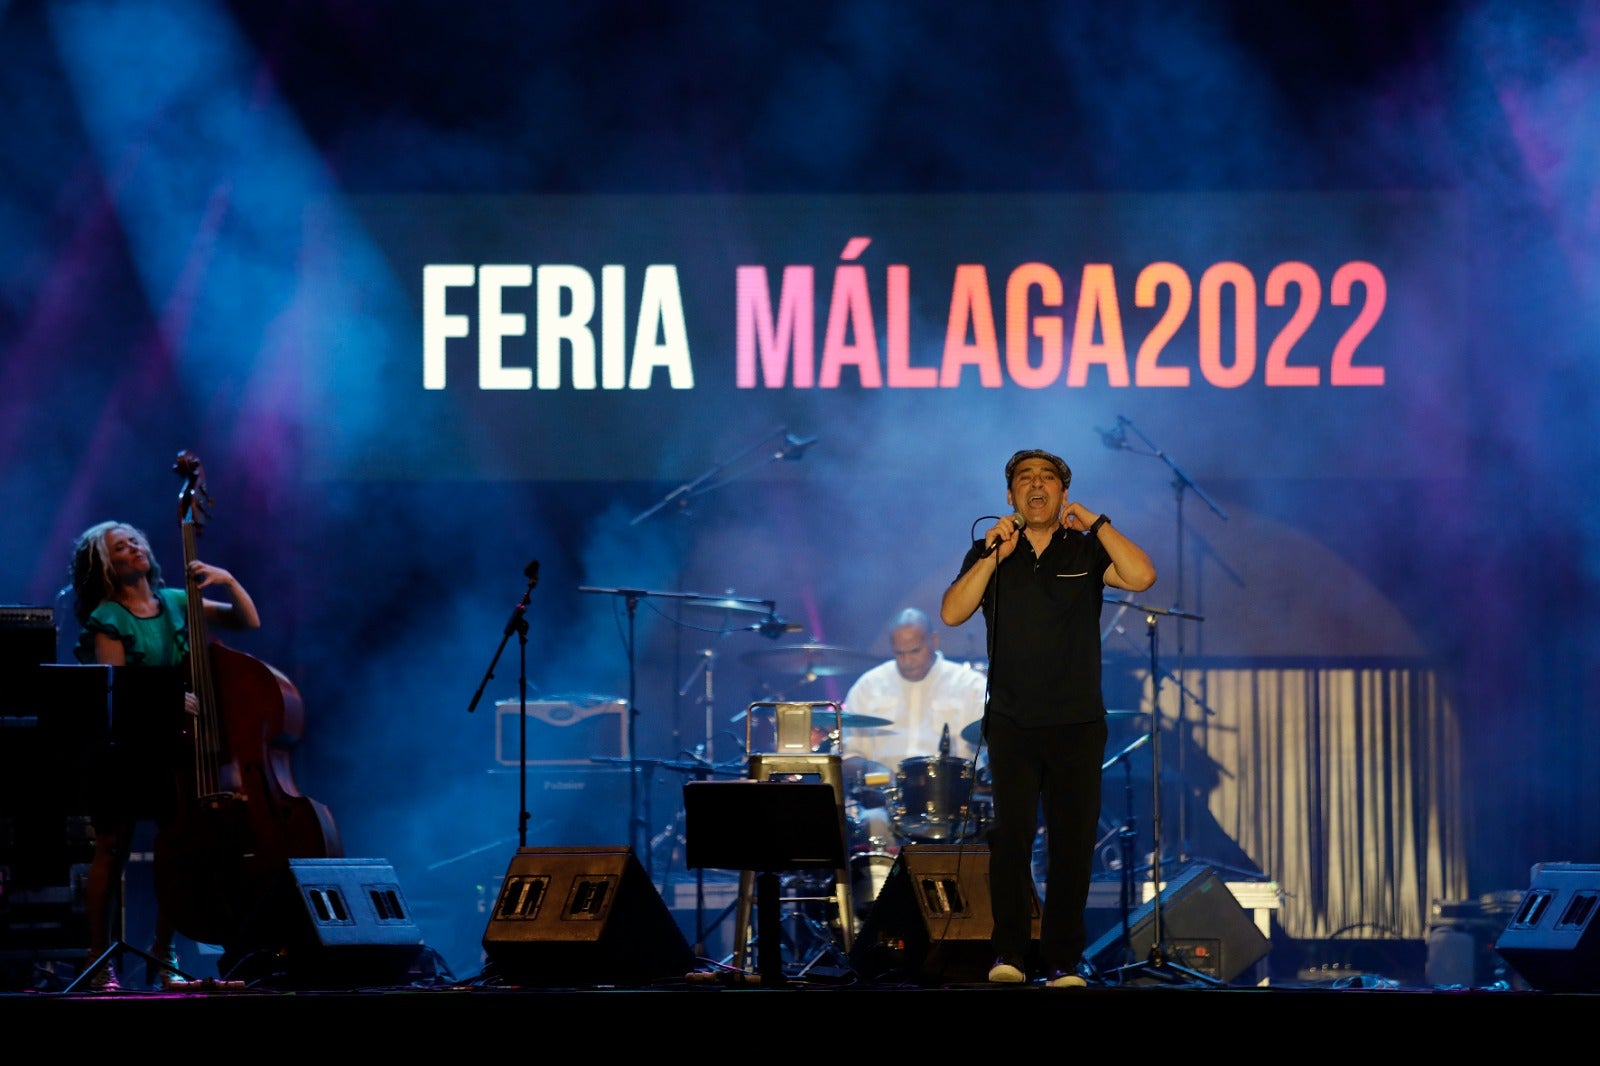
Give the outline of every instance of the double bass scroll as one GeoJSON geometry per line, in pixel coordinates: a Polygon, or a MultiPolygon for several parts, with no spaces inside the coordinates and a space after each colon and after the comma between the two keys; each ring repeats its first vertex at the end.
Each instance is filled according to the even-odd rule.
{"type": "Polygon", "coordinates": [[[271,665],[212,639],[208,632],[203,594],[190,570],[197,557],[196,544],[211,505],[199,458],[184,450],[173,468],[184,478],[180,507],[187,589],[188,667],[194,715],[181,740],[176,776],[177,814],[157,831],[154,870],[158,900],[177,931],[198,942],[228,946],[291,858],[339,858],[344,852],[331,810],[299,792],[292,775],[291,750],[304,736],[305,713],[300,694],[287,677],[271,665]]]}

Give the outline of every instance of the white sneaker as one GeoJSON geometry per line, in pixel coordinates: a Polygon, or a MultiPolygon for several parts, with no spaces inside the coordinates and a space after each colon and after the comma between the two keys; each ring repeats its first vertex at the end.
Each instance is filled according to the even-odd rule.
{"type": "Polygon", "coordinates": [[[1087,987],[1087,981],[1082,977],[1074,973],[1066,972],[1057,972],[1047,980],[1046,985],[1051,988],[1082,988],[1087,987]]]}
{"type": "Polygon", "coordinates": [[[1003,956],[996,959],[988,973],[988,981],[994,983],[1015,984],[1024,982],[1026,978],[1024,972],[1015,960],[1003,956]]]}

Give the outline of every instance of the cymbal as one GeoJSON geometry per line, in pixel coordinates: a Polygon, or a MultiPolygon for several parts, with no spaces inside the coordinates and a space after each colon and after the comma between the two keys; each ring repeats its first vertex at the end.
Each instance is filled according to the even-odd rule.
{"type": "Polygon", "coordinates": [[[817,643],[807,643],[758,649],[744,653],[741,658],[743,662],[781,672],[802,676],[808,679],[862,672],[867,666],[888,660],[884,657],[871,653],[817,643]]]}
{"type": "MultiPolygon", "coordinates": [[[[972,722],[962,729],[960,735],[961,739],[975,746],[982,741],[982,718],[972,722]]],[[[1147,712],[1135,709],[1108,709],[1106,713],[1108,719],[1116,719],[1145,717],[1147,712]]]]}
{"type": "Polygon", "coordinates": [[[747,773],[747,767],[741,758],[718,764],[694,760],[632,759],[626,757],[604,756],[590,756],[590,762],[628,766],[636,763],[652,767],[688,773],[705,774],[740,777],[747,773]]]}
{"type": "Polygon", "coordinates": [[[775,601],[731,596],[718,597],[712,596],[701,596],[697,594],[692,598],[684,598],[682,605],[686,608],[717,610],[728,612],[771,615],[775,607],[775,601]]]}
{"type": "MultiPolygon", "coordinates": [[[[886,726],[892,724],[891,719],[846,711],[840,712],[841,725],[855,727],[869,727],[886,726]]],[[[814,721],[820,717],[825,721],[828,717],[828,712],[820,711],[813,714],[814,721]]]]}
{"type": "Polygon", "coordinates": [[[842,756],[841,765],[842,773],[846,779],[864,779],[869,776],[882,779],[871,783],[887,784],[892,777],[891,769],[885,764],[858,755],[842,756]]]}
{"type": "Polygon", "coordinates": [[[861,756],[845,756],[842,760],[842,773],[847,793],[867,806],[885,807],[887,803],[882,790],[888,787],[893,781],[893,774],[888,766],[861,756]]]}
{"type": "MultiPolygon", "coordinates": [[[[839,715],[839,724],[843,727],[863,727],[884,726],[892,724],[892,719],[840,710],[839,715]]],[[[813,709],[812,720],[814,726],[832,725],[833,711],[819,707],[813,709]]],[[[748,708],[732,716],[730,721],[735,722],[742,721],[748,713],[748,708]]]]}

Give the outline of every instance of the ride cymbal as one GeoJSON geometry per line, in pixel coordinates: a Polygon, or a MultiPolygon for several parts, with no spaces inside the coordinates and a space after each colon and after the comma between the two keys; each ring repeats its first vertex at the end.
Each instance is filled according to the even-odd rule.
{"type": "MultiPolygon", "coordinates": [[[[975,746],[981,742],[982,736],[982,718],[970,723],[961,730],[960,737],[966,742],[975,746]]],[[[1147,712],[1140,710],[1118,709],[1107,709],[1107,719],[1138,718],[1144,717],[1147,712]]]]}
{"type": "Polygon", "coordinates": [[[888,660],[883,656],[845,648],[815,643],[808,643],[751,650],[740,657],[743,662],[770,670],[804,677],[808,679],[861,672],[869,666],[888,660]]]}

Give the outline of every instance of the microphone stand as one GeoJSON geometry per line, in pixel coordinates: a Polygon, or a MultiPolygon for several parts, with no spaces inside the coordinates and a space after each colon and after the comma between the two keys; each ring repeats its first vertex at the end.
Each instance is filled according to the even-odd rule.
{"type": "Polygon", "coordinates": [[[1202,617],[1184,612],[1144,606],[1150,649],[1150,675],[1152,679],[1150,739],[1152,746],[1153,783],[1152,788],[1152,822],[1153,844],[1151,872],[1153,895],[1152,943],[1146,961],[1117,968],[1112,973],[1114,983],[1120,983],[1128,974],[1139,973],[1167,983],[1181,983],[1188,980],[1214,985],[1223,983],[1218,979],[1172,962],[1166,945],[1163,918],[1161,863],[1162,840],[1161,781],[1162,763],[1160,749],[1161,725],[1156,680],[1159,676],[1156,621],[1161,614],[1201,621],[1202,617]]]}
{"type": "Polygon", "coordinates": [[[653,863],[648,837],[650,818],[648,802],[641,817],[638,781],[640,761],[637,755],[637,675],[635,630],[637,607],[640,598],[651,597],[710,603],[746,609],[755,608],[764,609],[770,616],[776,601],[726,597],[716,598],[692,592],[655,591],[629,588],[611,588],[580,586],[579,592],[615,595],[625,597],[628,620],[626,642],[626,653],[628,661],[628,702],[627,741],[630,790],[629,813],[629,842],[654,882],[653,863]]]}
{"type": "Polygon", "coordinates": [[[1120,860],[1120,909],[1124,962],[1132,960],[1130,914],[1133,904],[1133,859],[1137,828],[1133,805],[1133,786],[1131,774],[1131,761],[1126,757],[1151,739],[1147,731],[1101,765],[1103,773],[1119,762],[1123,764],[1125,817],[1117,832],[1120,860]]]}
{"type": "Polygon", "coordinates": [[[744,461],[775,437],[781,436],[783,441],[776,451],[763,463],[781,459],[796,460],[802,458],[804,451],[816,442],[816,438],[796,438],[781,425],[729,460],[715,462],[713,466],[696,478],[672,490],[665,497],[630,520],[630,526],[639,524],[675,502],[680,514],[689,514],[689,500],[735,481],[738,474],[731,474],[721,480],[716,479],[731,467],[744,461]]]}
{"type": "Polygon", "coordinates": [[[527,805],[526,739],[527,733],[526,717],[527,693],[526,651],[528,627],[525,614],[538,579],[539,562],[535,558],[523,570],[529,582],[521,599],[513,609],[504,629],[499,645],[467,709],[468,713],[474,712],[494,674],[494,669],[512,633],[517,632],[519,639],[519,806],[518,831],[519,847],[527,847],[527,827],[529,816],[527,805]]]}
{"type": "MultiPolygon", "coordinates": [[[[1119,414],[1114,437],[1103,437],[1109,446],[1114,438],[1117,447],[1161,459],[1172,472],[1176,514],[1176,590],[1172,613],[1178,613],[1184,597],[1185,530],[1184,501],[1186,492],[1192,489],[1219,519],[1227,521],[1229,516],[1192,478],[1129,419],[1119,414]],[[1131,430],[1143,443],[1147,451],[1139,452],[1128,444],[1125,430],[1131,430]]],[[[1187,785],[1185,744],[1181,732],[1178,756],[1177,779],[1182,789],[1178,806],[1179,826],[1177,858],[1185,864],[1193,859],[1189,851],[1190,791],[1187,785]]],[[[1182,681],[1185,655],[1184,626],[1177,627],[1176,669],[1178,682],[1178,705],[1177,720],[1180,730],[1187,730],[1189,691],[1182,681]]],[[[1202,701],[1195,699],[1203,717],[1216,713],[1202,701]]],[[[1218,863],[1209,864],[1251,877],[1257,875],[1218,863]]]]}
{"type": "MultiPolygon", "coordinates": [[[[699,675],[704,676],[705,710],[705,741],[700,757],[701,765],[696,767],[695,780],[705,781],[714,762],[712,738],[714,715],[713,708],[714,674],[713,665],[717,656],[716,650],[708,648],[704,650],[701,662],[697,668],[698,674],[692,674],[676,692],[679,699],[683,698],[699,675]]],[[[703,957],[707,954],[704,916],[705,898],[704,867],[697,867],[695,871],[696,913],[694,951],[697,957],[703,957]]],[[[687,854],[686,815],[680,803],[678,814],[685,815],[683,822],[675,815],[673,831],[676,836],[676,826],[682,824],[685,831],[679,840],[687,854]]],[[[670,880],[670,857],[667,872],[663,876],[663,886],[670,880]]]]}
{"type": "MultiPolygon", "coordinates": [[[[681,517],[692,517],[691,501],[735,481],[738,477],[767,463],[779,460],[798,461],[816,441],[816,437],[798,438],[780,425],[729,459],[716,461],[711,467],[692,480],[676,487],[660,500],[632,518],[629,525],[636,526],[674,504],[681,517]],[[749,460],[776,439],[776,447],[764,460],[751,464],[749,460]]],[[[682,749],[682,702],[688,687],[687,683],[674,694],[672,728],[674,749],[682,749]]],[[[675,616],[673,656],[675,674],[682,671],[682,635],[685,624],[680,609],[675,616]]],[[[703,742],[707,759],[712,757],[715,731],[711,713],[708,673],[708,694],[703,742]]],[[[735,610],[743,609],[748,601],[728,600],[735,610]]],[[[690,599],[703,600],[708,598],[693,593],[685,595],[690,599]]],[[[682,566],[680,561],[678,585],[682,586],[682,566]]],[[[630,679],[632,675],[632,652],[630,647],[630,679]]],[[[773,604],[767,605],[770,619],[773,604]]]]}
{"type": "MultiPolygon", "coordinates": [[[[775,438],[781,438],[775,449],[763,462],[748,466],[750,470],[777,460],[799,461],[806,451],[817,441],[817,437],[797,438],[783,426],[779,426],[728,460],[719,460],[696,478],[677,487],[656,503],[630,519],[630,526],[638,525],[672,504],[676,505],[678,513],[685,517],[692,517],[691,500],[730,483],[747,471],[741,468],[754,455],[775,438]]],[[[673,739],[675,748],[682,746],[682,731],[679,727],[682,691],[674,702],[673,739]]],[[[673,659],[676,668],[682,666],[682,640],[675,636],[673,659]]],[[[708,721],[704,741],[710,749],[713,733],[712,724],[708,721]]],[[[675,619],[680,635],[684,624],[680,613],[675,619]]],[[[681,565],[678,584],[682,586],[682,570],[681,565]]]]}

